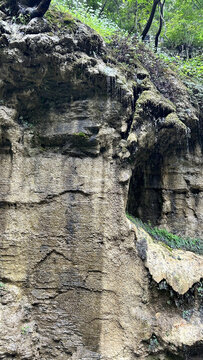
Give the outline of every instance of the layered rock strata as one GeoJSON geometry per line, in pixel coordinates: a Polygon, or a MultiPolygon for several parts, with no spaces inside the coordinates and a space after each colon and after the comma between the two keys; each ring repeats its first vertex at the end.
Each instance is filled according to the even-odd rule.
{"type": "MultiPolygon", "coordinates": [[[[27,25],[13,24],[2,15],[0,37],[0,94],[1,98],[0,117],[1,130],[0,161],[1,175],[0,184],[1,257],[0,308],[1,319],[0,330],[0,359],[76,359],[130,360],[137,358],[145,359],[152,355],[158,358],[168,359],[173,354],[183,356],[185,350],[201,344],[199,299],[195,303],[194,317],[183,318],[182,309],[177,309],[176,304],[167,304],[167,294],[159,296],[159,289],[154,288],[146,263],[141,259],[136,243],[140,239],[126,218],[125,213],[128,197],[134,198],[128,190],[131,173],[147,162],[153,152],[167,160],[172,148],[176,148],[179,143],[187,144],[188,123],[178,117],[175,105],[161,95],[150,80],[140,63],[135,70],[136,78],[127,78],[121,68],[108,62],[107,50],[99,36],[82,24],[73,22],[58,33],[43,19],[34,19],[27,25]],[[182,330],[185,324],[191,332],[192,336],[186,335],[182,330]]],[[[201,227],[201,221],[193,227],[194,232],[201,227]]],[[[201,274],[190,285],[196,286],[201,274]]],[[[197,117],[193,114],[193,123],[197,123],[197,117]]]]}

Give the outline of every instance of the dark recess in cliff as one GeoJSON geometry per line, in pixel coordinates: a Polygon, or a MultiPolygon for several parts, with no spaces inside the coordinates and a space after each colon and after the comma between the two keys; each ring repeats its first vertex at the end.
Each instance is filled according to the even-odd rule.
{"type": "Polygon", "coordinates": [[[161,174],[162,156],[158,153],[153,153],[150,157],[148,161],[141,166],[137,167],[133,170],[132,176],[130,182],[128,195],[127,208],[127,212],[131,214],[135,217],[139,218],[144,222],[149,222],[153,225],[158,225],[162,212],[162,199],[161,178],[161,174]]]}

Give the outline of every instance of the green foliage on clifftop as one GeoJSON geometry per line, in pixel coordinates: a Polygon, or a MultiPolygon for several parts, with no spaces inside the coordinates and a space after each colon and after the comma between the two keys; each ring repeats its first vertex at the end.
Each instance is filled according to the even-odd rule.
{"type": "MultiPolygon", "coordinates": [[[[131,17],[135,15],[131,13],[129,14],[131,7],[135,6],[134,2],[128,1],[119,5],[116,18],[112,10],[107,10],[111,8],[110,3],[105,5],[103,10],[103,4],[96,1],[92,1],[52,0],[51,5],[45,16],[49,21],[60,29],[64,27],[74,27],[74,22],[80,21],[96,31],[98,34],[102,36],[105,42],[115,42],[116,37],[118,45],[124,38],[126,43],[131,43],[131,47],[134,47],[135,55],[139,55],[139,50],[135,47],[135,43],[141,44],[140,33],[147,19],[152,3],[153,2],[138,1],[137,17],[142,11],[142,17],[140,18],[139,31],[134,28],[129,29],[129,22],[132,21],[131,17]],[[141,6],[141,4],[143,9],[141,12],[141,6]],[[126,14],[127,9],[129,10],[126,14]]],[[[176,0],[171,8],[166,4],[165,36],[163,37],[157,57],[161,59],[165,66],[174,70],[176,74],[184,78],[189,77],[199,81],[203,81],[203,75],[202,56],[200,55],[200,47],[203,42],[202,37],[202,32],[200,28],[200,20],[198,16],[195,23],[194,16],[190,17],[191,0],[187,0],[187,5],[183,6],[176,0]],[[190,42],[186,34],[176,41],[176,35],[180,37],[180,33],[179,24],[173,23],[178,16],[182,16],[181,25],[186,22],[189,28],[188,33],[192,39],[190,42]],[[178,14],[173,15],[174,9],[177,3],[177,10],[178,14]],[[189,52],[195,50],[192,58],[189,57],[189,52]],[[198,40],[194,40],[195,34],[198,35],[198,40]],[[174,39],[169,38],[171,33],[174,39]]],[[[155,17],[155,24],[152,28],[152,38],[148,46],[153,51],[154,46],[153,33],[153,27],[155,32],[157,30],[155,17]]],[[[195,7],[195,11],[202,12],[195,7]]]]}
{"type": "Polygon", "coordinates": [[[108,42],[111,36],[117,32],[123,33],[124,31],[121,30],[116,23],[109,18],[104,14],[101,17],[99,14],[99,10],[94,10],[90,7],[87,7],[85,3],[81,2],[74,3],[71,7],[68,1],[59,0],[61,1],[53,0],[50,9],[51,13],[55,10],[67,15],[79,20],[90,27],[94,30],[100,35],[104,38],[104,40],[108,42]]]}

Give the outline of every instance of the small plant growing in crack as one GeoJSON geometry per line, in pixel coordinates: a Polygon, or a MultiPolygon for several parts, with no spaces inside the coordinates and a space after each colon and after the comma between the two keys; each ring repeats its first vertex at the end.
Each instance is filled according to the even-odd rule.
{"type": "Polygon", "coordinates": [[[87,138],[89,137],[83,132],[76,132],[78,133],[74,133],[73,135],[82,137],[87,138]]]}
{"type": "Polygon", "coordinates": [[[155,352],[157,349],[159,345],[158,339],[157,339],[156,335],[153,334],[150,339],[149,344],[149,351],[151,352],[155,352]]]}
{"type": "Polygon", "coordinates": [[[27,325],[21,328],[21,334],[23,335],[27,335],[30,331],[29,325],[27,325]]]}
{"type": "Polygon", "coordinates": [[[184,319],[187,321],[189,321],[192,315],[193,311],[194,310],[184,310],[182,313],[183,320],[184,319]]]}
{"type": "Polygon", "coordinates": [[[1,282],[0,283],[0,289],[4,289],[5,288],[5,284],[1,282]]]}

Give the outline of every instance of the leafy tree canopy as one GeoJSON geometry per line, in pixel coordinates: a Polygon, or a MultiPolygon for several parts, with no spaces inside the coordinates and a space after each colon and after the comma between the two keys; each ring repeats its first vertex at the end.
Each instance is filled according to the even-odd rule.
{"type": "MultiPolygon", "coordinates": [[[[157,5],[153,21],[150,27],[150,33],[151,37],[155,36],[159,28],[160,16],[160,4],[163,3],[163,0],[59,0],[58,2],[68,5],[70,9],[74,8],[77,9],[83,6],[91,12],[92,11],[96,12],[98,18],[105,16],[127,32],[131,34],[141,35],[146,25],[152,10],[154,2],[158,4],[157,5]]],[[[163,18],[163,23],[161,35],[163,43],[168,47],[174,48],[182,45],[199,47],[203,45],[203,0],[166,0],[164,1],[163,18]]]]}

